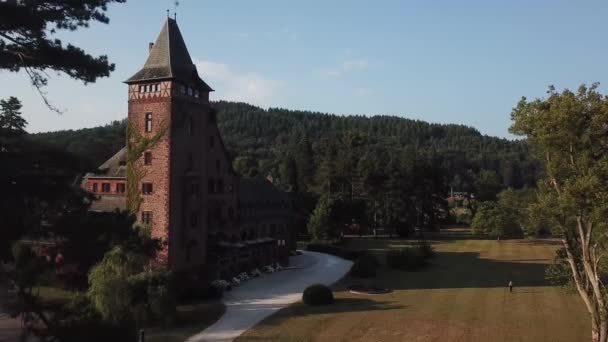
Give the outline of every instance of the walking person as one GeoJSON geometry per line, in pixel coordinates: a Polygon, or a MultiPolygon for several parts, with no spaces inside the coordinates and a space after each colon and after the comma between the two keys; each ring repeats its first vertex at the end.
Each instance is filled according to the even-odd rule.
{"type": "Polygon", "coordinates": [[[513,291],[513,282],[511,281],[509,281],[508,285],[510,293],[514,292],[513,291]]]}

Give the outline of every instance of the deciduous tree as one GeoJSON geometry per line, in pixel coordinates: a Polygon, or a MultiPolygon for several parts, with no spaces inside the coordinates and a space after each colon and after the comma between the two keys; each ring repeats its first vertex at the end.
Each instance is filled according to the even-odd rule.
{"type": "Polygon", "coordinates": [[[597,91],[598,84],[589,87],[583,85],[575,92],[568,90],[560,92],[550,87],[546,98],[529,101],[523,97],[512,112],[513,125],[510,132],[525,136],[538,150],[544,162],[546,176],[539,190],[545,204],[544,211],[550,215],[555,232],[560,235],[575,286],[589,313],[591,321],[592,340],[596,342],[608,342],[608,306],[606,289],[602,275],[607,252],[608,224],[606,218],[608,214],[608,98],[597,91]]]}

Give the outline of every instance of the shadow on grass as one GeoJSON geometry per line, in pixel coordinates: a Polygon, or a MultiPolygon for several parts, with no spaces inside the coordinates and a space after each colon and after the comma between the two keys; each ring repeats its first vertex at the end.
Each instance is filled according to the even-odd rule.
{"type": "Polygon", "coordinates": [[[284,321],[296,317],[303,317],[311,315],[333,314],[337,313],[354,312],[369,312],[383,310],[400,310],[408,307],[407,306],[385,301],[368,299],[369,298],[336,298],[333,304],[326,305],[312,306],[299,302],[291,305],[281,310],[279,315],[275,313],[258,324],[259,327],[280,325],[284,321]]]}
{"type": "Polygon", "coordinates": [[[392,269],[385,265],[380,265],[377,278],[367,279],[361,279],[350,277],[346,278],[338,285],[338,289],[344,289],[351,284],[371,284],[396,290],[435,289],[474,288],[493,288],[506,287],[509,281],[513,281],[515,287],[537,287],[552,286],[545,278],[545,270],[549,265],[547,259],[532,259],[510,260],[506,261],[481,258],[479,252],[437,252],[435,257],[431,259],[428,266],[416,271],[404,271],[392,269]]]}

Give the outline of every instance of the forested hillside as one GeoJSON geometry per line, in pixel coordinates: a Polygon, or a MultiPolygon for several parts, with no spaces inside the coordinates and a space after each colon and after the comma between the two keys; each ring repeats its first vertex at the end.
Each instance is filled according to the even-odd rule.
{"type": "MultiPolygon", "coordinates": [[[[479,200],[493,200],[501,188],[534,186],[540,169],[533,159],[526,143],[481,135],[476,129],[461,125],[434,124],[392,116],[343,116],[273,108],[266,110],[243,103],[215,102],[218,124],[232,159],[235,170],[243,176],[272,176],[279,187],[295,194],[309,194],[326,198],[318,203],[334,208],[331,217],[336,221],[329,226],[339,226],[353,220],[410,229],[414,223],[418,224],[422,213],[422,224],[433,228],[446,210],[445,198],[450,190],[474,193],[479,200]]],[[[121,121],[94,128],[37,134],[31,137],[36,140],[49,143],[80,156],[84,166],[78,172],[92,171],[123,146],[126,121],[121,121]]],[[[302,199],[310,196],[294,196],[302,201],[298,207],[307,209],[301,214],[306,218],[317,201],[302,199]]]]}
{"type": "MultiPolygon", "coordinates": [[[[526,143],[481,135],[475,128],[453,124],[435,124],[393,116],[345,116],[272,108],[267,110],[246,104],[220,101],[213,104],[218,114],[218,122],[224,141],[233,157],[235,168],[246,175],[272,175],[276,178],[281,178],[281,164],[285,166],[283,171],[288,171],[288,164],[310,158],[311,164],[298,166],[306,179],[300,181],[300,185],[314,186],[314,177],[323,163],[329,159],[342,166],[344,172],[354,172],[360,162],[366,160],[380,167],[406,151],[414,152],[439,158],[445,171],[448,183],[454,187],[454,191],[465,191],[471,186],[472,178],[482,170],[491,170],[496,173],[498,182],[505,187],[520,187],[534,184],[539,170],[537,163],[531,160],[530,152],[526,143]]],[[[34,139],[51,143],[81,157],[85,162],[85,168],[93,170],[124,145],[125,121],[117,122],[100,127],[44,133],[33,135],[34,139]]]]}

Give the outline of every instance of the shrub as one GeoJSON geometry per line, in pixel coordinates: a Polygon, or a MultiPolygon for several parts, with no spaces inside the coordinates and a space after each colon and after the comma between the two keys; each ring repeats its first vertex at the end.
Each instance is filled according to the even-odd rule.
{"type": "Polygon", "coordinates": [[[413,270],[421,268],[427,264],[426,259],[423,254],[421,248],[408,247],[398,250],[392,250],[387,253],[387,263],[390,267],[403,270],[413,270]]]}
{"type": "Polygon", "coordinates": [[[349,273],[352,276],[362,278],[371,278],[376,276],[376,270],[379,265],[378,261],[376,259],[373,255],[367,253],[359,257],[353,265],[349,273]]]}
{"type": "Polygon", "coordinates": [[[76,296],[58,312],[53,318],[54,323],[49,328],[48,334],[54,337],[59,341],[73,342],[82,341],[98,342],[113,341],[136,341],[136,331],[135,322],[130,319],[124,319],[117,322],[111,322],[104,320],[94,306],[86,296],[76,296]]]}
{"type": "Polygon", "coordinates": [[[306,288],[303,293],[303,303],[310,305],[325,305],[332,304],[334,299],[332,290],[328,287],[324,285],[320,284],[315,284],[306,288]]]}
{"type": "Polygon", "coordinates": [[[424,258],[427,259],[434,257],[435,253],[434,249],[430,243],[426,240],[422,240],[417,247],[424,258]]]}

